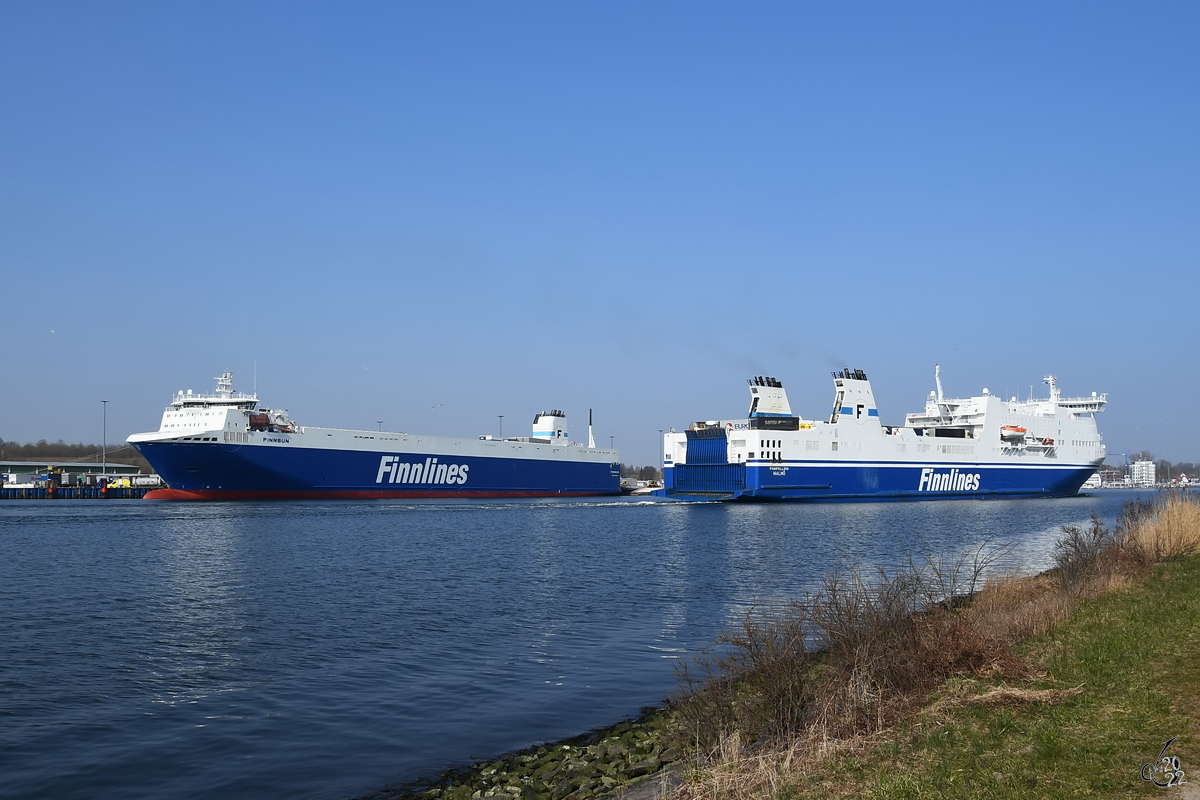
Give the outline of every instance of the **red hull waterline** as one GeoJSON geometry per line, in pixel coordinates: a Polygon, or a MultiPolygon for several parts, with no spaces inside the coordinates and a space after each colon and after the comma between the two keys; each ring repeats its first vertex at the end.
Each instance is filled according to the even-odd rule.
{"type": "Polygon", "coordinates": [[[584,492],[566,491],[558,493],[510,491],[458,491],[454,492],[378,490],[265,490],[179,490],[170,488],[153,490],[145,494],[143,499],[150,500],[192,501],[217,500],[302,500],[325,499],[401,499],[434,498],[452,499],[465,498],[512,498],[600,496],[619,494],[607,492],[584,492]]]}

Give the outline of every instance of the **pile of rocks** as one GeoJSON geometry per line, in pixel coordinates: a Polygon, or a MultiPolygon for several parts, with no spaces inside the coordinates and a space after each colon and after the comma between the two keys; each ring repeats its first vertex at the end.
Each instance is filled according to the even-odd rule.
{"type": "Polygon", "coordinates": [[[418,790],[410,789],[388,797],[428,800],[470,800],[487,797],[514,800],[585,800],[599,796],[658,771],[682,758],[684,752],[667,741],[667,718],[662,710],[652,710],[635,721],[630,721],[561,743],[540,746],[508,755],[496,761],[473,765],[470,769],[448,774],[434,784],[418,790]]]}

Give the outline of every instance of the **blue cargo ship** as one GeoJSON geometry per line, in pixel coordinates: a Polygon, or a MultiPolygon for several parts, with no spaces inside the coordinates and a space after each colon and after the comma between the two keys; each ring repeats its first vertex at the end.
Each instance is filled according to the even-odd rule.
{"type": "Polygon", "coordinates": [[[935,369],[936,390],[931,392],[924,411],[906,415],[904,426],[883,425],[865,372],[847,369],[833,373],[836,397],[828,420],[808,420],[793,414],[782,383],[771,376],[750,379],[751,406],[745,418],[696,422],[684,431],[663,434],[664,496],[681,499],[742,500],[943,499],[959,497],[1073,496],[1103,462],[1106,452],[1094,418],[1107,402],[1104,394],[1075,398],[1061,397],[1055,376],[1047,376],[1049,399],[1005,400],[988,392],[966,399],[944,398],[939,367],[935,369]]]}
{"type": "Polygon", "coordinates": [[[131,435],[128,440],[148,461],[169,487],[148,493],[145,498],[184,500],[363,498],[479,498],[610,495],[620,494],[618,452],[597,448],[589,427],[588,447],[570,441],[565,415],[557,410],[536,414],[530,437],[437,437],[395,432],[350,430],[300,426],[282,409],[260,408],[258,395],[234,392],[232,374],[227,371],[218,380],[215,394],[202,395],[179,391],[165,411],[158,431],[131,435]]]}

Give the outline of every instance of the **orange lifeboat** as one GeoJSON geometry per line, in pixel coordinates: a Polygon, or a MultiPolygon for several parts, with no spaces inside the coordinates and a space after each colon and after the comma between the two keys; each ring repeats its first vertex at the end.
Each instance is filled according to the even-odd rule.
{"type": "Polygon", "coordinates": [[[1014,425],[1007,425],[1000,428],[1000,435],[1002,439],[1009,440],[1020,440],[1025,438],[1027,432],[1025,428],[1014,425]]]}

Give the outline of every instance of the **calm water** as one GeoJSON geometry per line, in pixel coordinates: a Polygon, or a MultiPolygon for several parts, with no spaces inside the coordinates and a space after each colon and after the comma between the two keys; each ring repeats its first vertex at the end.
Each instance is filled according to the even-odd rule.
{"type": "Polygon", "coordinates": [[[1107,492],[1069,500],[975,501],[809,505],[727,505],[614,502],[435,503],[431,502],[173,504],[136,501],[0,503],[0,796],[82,798],[297,796],[340,799],[543,740],[565,737],[620,719],[664,698],[674,689],[672,665],[679,656],[710,641],[725,621],[754,603],[803,593],[838,558],[888,565],[923,545],[953,555],[988,538],[1016,540],[1010,566],[1044,569],[1059,524],[1086,520],[1093,511],[1111,520],[1130,493],[1107,492]]]}

